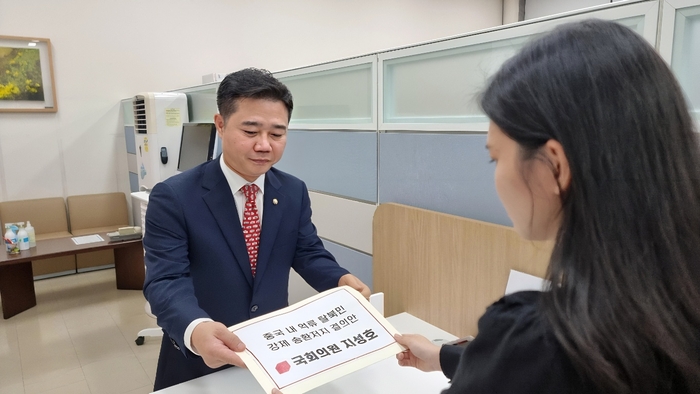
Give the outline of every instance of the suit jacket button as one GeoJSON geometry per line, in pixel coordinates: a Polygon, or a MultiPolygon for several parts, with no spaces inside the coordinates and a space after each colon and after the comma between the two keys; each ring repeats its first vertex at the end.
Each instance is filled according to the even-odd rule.
{"type": "Polygon", "coordinates": [[[254,313],[258,310],[258,306],[257,305],[253,305],[250,310],[251,310],[252,313],[254,313]]]}

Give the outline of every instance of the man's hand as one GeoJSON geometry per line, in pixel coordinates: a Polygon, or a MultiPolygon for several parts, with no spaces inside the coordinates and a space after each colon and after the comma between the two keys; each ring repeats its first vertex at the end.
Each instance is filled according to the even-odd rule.
{"type": "Polygon", "coordinates": [[[203,359],[206,365],[212,368],[217,368],[225,365],[230,364],[245,368],[245,364],[241,359],[234,351],[240,352],[245,350],[245,346],[236,335],[231,332],[222,323],[216,322],[202,322],[195,327],[192,333],[191,340],[191,344],[193,348],[203,359]]]}
{"type": "Polygon", "coordinates": [[[407,348],[407,350],[397,354],[396,358],[401,366],[410,366],[425,372],[437,371],[441,371],[440,358],[440,346],[434,344],[429,340],[423,336],[410,334],[402,335],[396,334],[394,337],[397,342],[407,348]]]}
{"type": "Polygon", "coordinates": [[[339,281],[338,286],[342,286],[346,285],[356,290],[362,294],[368,300],[371,292],[367,285],[366,285],[360,280],[352,274],[347,274],[342,276],[339,281]]]}

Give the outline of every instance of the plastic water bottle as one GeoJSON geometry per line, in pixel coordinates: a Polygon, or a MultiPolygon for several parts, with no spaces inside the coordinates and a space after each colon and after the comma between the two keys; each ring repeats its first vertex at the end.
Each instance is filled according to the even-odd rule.
{"type": "Polygon", "coordinates": [[[29,248],[36,247],[36,237],[34,228],[31,224],[30,221],[27,221],[27,225],[26,225],[25,229],[28,234],[29,238],[29,248]]]}
{"type": "Polygon", "coordinates": [[[25,227],[20,227],[17,234],[18,239],[19,243],[19,249],[22,250],[28,250],[29,248],[29,237],[27,231],[23,228],[25,227]]]}
{"type": "Polygon", "coordinates": [[[11,228],[8,227],[4,237],[6,245],[7,252],[12,253],[14,253],[14,248],[16,247],[17,243],[17,235],[13,232],[11,228]]]}

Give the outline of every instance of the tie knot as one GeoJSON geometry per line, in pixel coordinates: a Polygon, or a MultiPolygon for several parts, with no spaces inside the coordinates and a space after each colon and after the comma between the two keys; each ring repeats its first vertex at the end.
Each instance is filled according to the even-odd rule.
{"type": "Polygon", "coordinates": [[[245,195],[247,200],[255,199],[257,193],[259,189],[257,185],[255,184],[245,184],[241,189],[244,194],[245,195]]]}

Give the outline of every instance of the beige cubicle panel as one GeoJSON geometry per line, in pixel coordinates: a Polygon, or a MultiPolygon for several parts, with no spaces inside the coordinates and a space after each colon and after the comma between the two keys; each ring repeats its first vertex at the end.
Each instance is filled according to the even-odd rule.
{"type": "Polygon", "coordinates": [[[375,212],[373,224],[373,291],[385,293],[385,315],[389,316],[402,312],[407,312],[457,336],[476,335],[478,319],[489,305],[503,296],[510,269],[514,269],[544,278],[552,247],[552,243],[539,243],[523,240],[512,228],[398,204],[388,203],[379,206],[375,212]]]}

